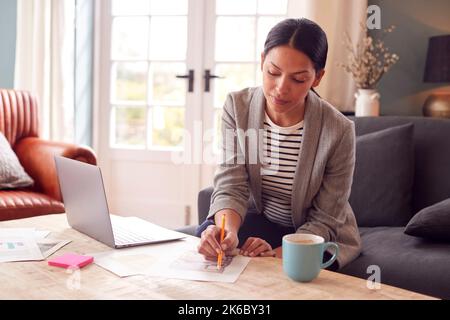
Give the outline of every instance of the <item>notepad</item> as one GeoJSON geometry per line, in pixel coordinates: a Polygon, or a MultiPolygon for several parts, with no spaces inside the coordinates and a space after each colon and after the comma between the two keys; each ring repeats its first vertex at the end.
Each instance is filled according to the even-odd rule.
{"type": "Polygon", "coordinates": [[[68,253],[61,256],[55,258],[48,261],[48,265],[52,266],[63,267],[61,268],[77,267],[81,268],[93,262],[94,258],[91,256],[86,256],[72,253],[68,253]]]}

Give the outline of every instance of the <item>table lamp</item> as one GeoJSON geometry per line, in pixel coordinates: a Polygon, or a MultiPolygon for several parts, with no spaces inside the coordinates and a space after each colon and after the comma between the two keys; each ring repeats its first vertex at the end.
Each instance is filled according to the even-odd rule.
{"type": "MultiPolygon", "coordinates": [[[[426,64],[424,76],[424,82],[441,83],[446,82],[450,82],[450,35],[443,35],[429,38],[426,64]]],[[[450,118],[450,92],[436,92],[428,96],[423,107],[423,115],[433,117],[450,118]]]]}

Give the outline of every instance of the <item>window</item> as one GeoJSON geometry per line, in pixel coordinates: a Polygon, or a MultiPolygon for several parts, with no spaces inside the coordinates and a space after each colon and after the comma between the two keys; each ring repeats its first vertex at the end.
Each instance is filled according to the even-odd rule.
{"type": "Polygon", "coordinates": [[[186,90],[184,81],[176,78],[177,74],[185,73],[186,67],[188,0],[136,0],[132,1],[114,0],[112,4],[111,51],[111,76],[110,95],[111,117],[110,146],[114,148],[143,149],[173,149],[181,146],[183,137],[186,90]]]}

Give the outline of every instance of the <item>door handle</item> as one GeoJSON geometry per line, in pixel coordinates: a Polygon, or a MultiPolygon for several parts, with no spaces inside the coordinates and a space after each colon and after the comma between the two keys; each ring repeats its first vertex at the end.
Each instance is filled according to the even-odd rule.
{"type": "Polygon", "coordinates": [[[211,73],[209,69],[206,69],[205,72],[204,76],[205,82],[205,89],[204,87],[205,92],[209,92],[210,90],[210,79],[216,79],[214,78],[223,79],[225,78],[223,77],[212,74],[211,73]]]}
{"type": "Polygon", "coordinates": [[[193,92],[194,88],[194,70],[190,69],[186,75],[176,75],[176,78],[187,79],[188,79],[188,92],[193,92]]]}

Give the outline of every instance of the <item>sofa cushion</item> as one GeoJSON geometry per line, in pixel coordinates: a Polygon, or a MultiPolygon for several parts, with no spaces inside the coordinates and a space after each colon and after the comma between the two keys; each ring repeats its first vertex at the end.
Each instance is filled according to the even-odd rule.
{"type": "Polygon", "coordinates": [[[0,221],[7,220],[25,218],[40,215],[56,213],[64,213],[64,204],[59,201],[55,200],[44,194],[27,190],[2,190],[0,193],[0,221]]]}
{"type": "Polygon", "coordinates": [[[198,226],[199,225],[188,225],[190,226],[181,227],[174,230],[176,231],[187,234],[195,237],[198,226]]]}
{"type": "Polygon", "coordinates": [[[426,238],[441,241],[450,241],[450,198],[423,209],[413,216],[413,217],[407,225],[404,232],[409,235],[413,236],[426,238]]]}
{"type": "Polygon", "coordinates": [[[0,131],[0,189],[15,188],[26,187],[32,185],[34,182],[25,171],[21,165],[15,153],[11,148],[9,143],[6,139],[4,135],[0,131]]]}
{"type": "Polygon", "coordinates": [[[372,275],[373,271],[368,272],[368,266],[376,266],[380,268],[381,283],[387,284],[441,298],[450,299],[450,273],[448,269],[450,262],[450,244],[435,242],[429,240],[406,235],[403,227],[378,227],[374,228],[360,228],[363,249],[361,255],[351,263],[343,267],[339,272],[367,279],[372,275]]]}
{"type": "Polygon", "coordinates": [[[363,227],[386,226],[405,226],[411,218],[411,199],[413,183],[414,169],[413,124],[405,124],[356,137],[356,161],[352,188],[349,201],[354,211],[358,225],[363,227]]]}

